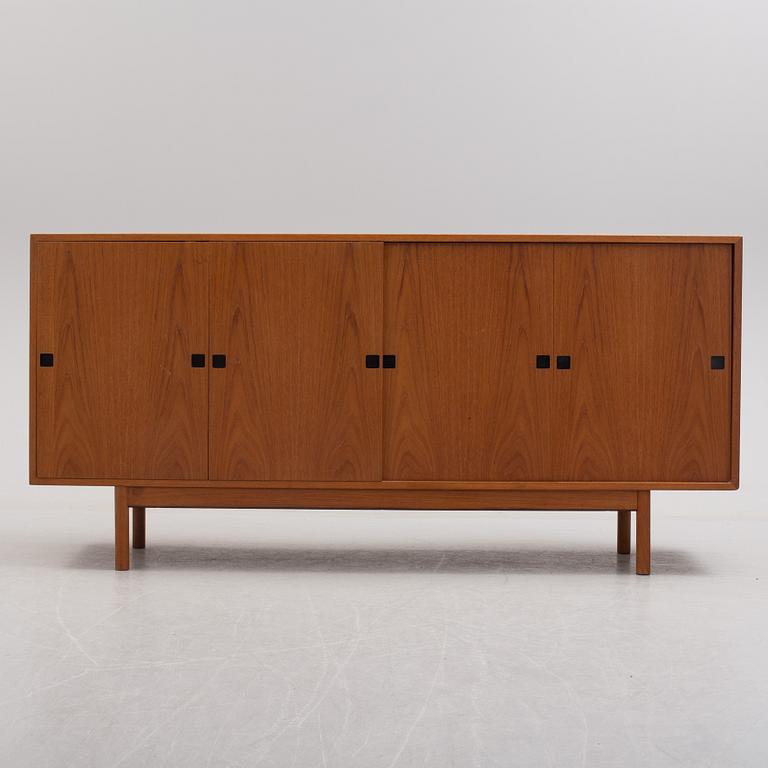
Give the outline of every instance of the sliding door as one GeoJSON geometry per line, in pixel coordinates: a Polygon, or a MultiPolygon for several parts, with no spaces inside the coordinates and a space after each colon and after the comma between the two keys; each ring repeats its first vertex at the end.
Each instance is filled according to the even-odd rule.
{"type": "Polygon", "coordinates": [[[384,371],[384,478],[390,480],[478,481],[550,480],[551,423],[553,246],[549,244],[475,243],[394,243],[385,245],[384,353],[393,356],[396,367],[384,371]]]}
{"type": "Polygon", "coordinates": [[[553,438],[553,468],[556,479],[567,481],[716,482],[730,479],[731,367],[731,285],[732,251],[729,245],[707,244],[559,244],[555,246],[554,273],[555,354],[569,358],[569,367],[555,370],[553,438]]]}
{"type": "Polygon", "coordinates": [[[366,367],[366,356],[380,354],[382,335],[382,247],[381,243],[311,242],[244,242],[214,245],[211,263],[211,357],[210,479],[217,480],[322,481],[368,481],[381,479],[381,370],[366,367]]]}
{"type": "Polygon", "coordinates": [[[36,305],[35,371],[36,387],[36,476],[54,479],[154,479],[187,480],[207,478],[208,370],[192,366],[192,355],[205,355],[208,339],[208,271],[204,257],[193,255],[191,246],[180,243],[107,242],[38,243],[33,254],[33,286],[36,305]]]}

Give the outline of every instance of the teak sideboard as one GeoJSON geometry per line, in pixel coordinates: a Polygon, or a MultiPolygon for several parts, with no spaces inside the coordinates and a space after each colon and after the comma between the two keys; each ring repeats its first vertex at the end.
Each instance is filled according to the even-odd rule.
{"type": "Polygon", "coordinates": [[[454,235],[46,235],[31,236],[30,483],[115,486],[115,568],[129,569],[129,511],[133,509],[133,547],[144,548],[147,507],[617,510],[617,552],[630,552],[631,511],[636,509],[636,571],[650,573],[650,491],[656,489],[726,490],[738,488],[741,283],[741,237],[454,235]]]}

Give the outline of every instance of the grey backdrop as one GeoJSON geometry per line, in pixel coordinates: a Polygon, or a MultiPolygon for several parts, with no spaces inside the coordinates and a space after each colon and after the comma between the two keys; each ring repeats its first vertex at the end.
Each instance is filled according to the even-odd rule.
{"type": "Polygon", "coordinates": [[[768,135],[768,10],[763,2],[695,0],[551,0],[426,0],[225,2],[0,0],[0,332],[2,336],[0,483],[4,511],[54,505],[63,509],[111,505],[110,490],[27,487],[28,233],[33,232],[367,232],[488,232],[744,234],[745,244],[742,490],[737,493],[657,493],[656,510],[763,514],[767,471],[761,466],[768,425],[765,391],[766,280],[768,135]]]}

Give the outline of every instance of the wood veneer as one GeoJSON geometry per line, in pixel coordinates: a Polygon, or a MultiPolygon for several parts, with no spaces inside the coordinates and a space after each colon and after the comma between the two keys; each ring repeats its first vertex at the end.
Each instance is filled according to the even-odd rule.
{"type": "Polygon", "coordinates": [[[398,368],[384,372],[384,451],[383,474],[387,480],[533,481],[551,479],[551,369],[535,367],[537,353],[550,354],[553,330],[552,311],[553,246],[549,244],[473,243],[394,243],[385,245],[385,351],[397,352],[398,368]]]}
{"type": "Polygon", "coordinates": [[[210,451],[209,476],[211,480],[301,480],[328,481],[379,480],[381,476],[381,445],[382,381],[380,372],[364,368],[365,354],[381,349],[382,325],[382,245],[377,243],[235,243],[227,245],[197,246],[195,253],[211,257],[211,353],[227,353],[227,368],[210,370],[210,451]]]}
{"type": "Polygon", "coordinates": [[[210,488],[200,489],[149,487],[143,486],[127,488],[127,498],[130,505],[165,508],[193,506],[227,508],[280,508],[289,506],[293,508],[368,509],[461,509],[598,510],[637,507],[637,493],[629,491],[547,491],[457,491],[435,490],[430,491],[365,489],[334,490],[316,489],[297,490],[283,489],[210,488]]]}
{"type": "Polygon", "coordinates": [[[731,358],[731,288],[732,248],[717,244],[655,244],[651,247],[634,244],[576,244],[555,246],[555,350],[571,355],[571,369],[556,372],[554,418],[564,439],[555,442],[554,475],[564,480],[727,481],[730,476],[730,427],[731,377],[726,370],[712,370],[710,363],[713,354],[731,358]]]}
{"type": "Polygon", "coordinates": [[[36,367],[37,386],[32,395],[37,405],[36,474],[59,481],[88,478],[119,479],[142,477],[183,480],[207,478],[208,370],[189,367],[191,354],[208,350],[208,264],[183,243],[89,243],[45,243],[33,251],[32,266],[37,295],[35,358],[41,353],[54,353],[54,367],[36,367]]]}

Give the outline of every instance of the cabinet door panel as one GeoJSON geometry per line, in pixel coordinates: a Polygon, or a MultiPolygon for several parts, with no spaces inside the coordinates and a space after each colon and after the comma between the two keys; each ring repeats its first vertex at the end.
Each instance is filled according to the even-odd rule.
{"type": "Polygon", "coordinates": [[[54,366],[37,368],[36,460],[39,478],[80,479],[205,479],[207,475],[207,370],[190,368],[190,355],[207,351],[207,266],[203,258],[190,255],[189,247],[178,243],[71,243],[40,243],[33,255],[37,316],[36,353],[54,353],[54,366]]]}
{"type": "Polygon", "coordinates": [[[722,245],[656,244],[574,244],[555,246],[555,353],[572,355],[571,370],[555,370],[555,388],[553,462],[558,479],[580,481],[726,481],[730,476],[731,247],[722,245]],[[726,363],[724,370],[711,369],[711,356],[724,355],[726,363]]]}
{"type": "Polygon", "coordinates": [[[385,246],[385,353],[397,355],[397,368],[385,371],[384,479],[477,481],[550,480],[550,406],[552,368],[536,368],[536,356],[552,354],[552,244],[465,243],[460,244],[400,243],[385,246]]]}
{"type": "Polygon", "coordinates": [[[210,462],[211,480],[355,481],[381,479],[381,370],[365,368],[365,354],[380,354],[381,342],[382,247],[380,243],[265,242],[219,245],[212,274],[212,298],[211,353],[227,354],[227,368],[211,370],[211,415],[210,462]]]}

